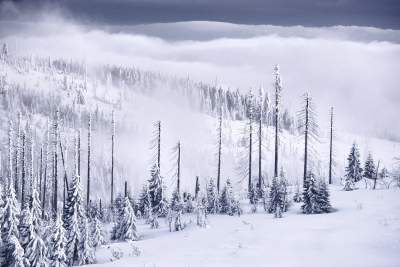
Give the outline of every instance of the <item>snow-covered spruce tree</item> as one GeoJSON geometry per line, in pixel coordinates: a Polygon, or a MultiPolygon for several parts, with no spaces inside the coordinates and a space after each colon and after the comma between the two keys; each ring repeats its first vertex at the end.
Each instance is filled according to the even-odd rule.
{"type": "Polygon", "coordinates": [[[303,213],[308,214],[329,213],[331,210],[328,187],[325,181],[321,180],[316,180],[313,173],[309,172],[306,182],[306,186],[303,193],[303,202],[302,209],[303,213]]]}
{"type": "Polygon", "coordinates": [[[269,194],[269,199],[268,212],[270,213],[274,213],[276,218],[277,217],[282,217],[282,212],[286,212],[289,204],[287,197],[287,182],[284,176],[283,170],[281,169],[280,177],[279,178],[275,177],[273,178],[269,194]]]}
{"type": "Polygon", "coordinates": [[[374,180],[376,177],[376,169],[374,161],[371,153],[368,153],[368,154],[364,167],[363,173],[363,177],[369,179],[374,180]]]}
{"type": "Polygon", "coordinates": [[[81,221],[80,226],[80,234],[81,236],[79,244],[79,253],[78,251],[79,259],[79,265],[93,264],[95,262],[95,258],[93,250],[91,246],[90,245],[90,232],[88,220],[87,218],[83,218],[81,221]]]}
{"type": "MultiPolygon", "coordinates": [[[[71,266],[79,263],[79,244],[81,239],[81,235],[79,227],[78,220],[77,212],[73,212],[69,217],[67,227],[68,227],[66,233],[67,231],[66,253],[67,259],[67,265],[71,266]]],[[[64,224],[65,226],[65,221],[64,224]]]]}
{"type": "Polygon", "coordinates": [[[258,198],[257,189],[254,185],[254,183],[251,183],[250,185],[250,189],[248,193],[248,195],[251,205],[251,210],[253,213],[257,212],[257,208],[258,198]]]}
{"type": "Polygon", "coordinates": [[[30,241],[34,233],[34,228],[32,222],[32,217],[31,212],[28,206],[25,206],[21,213],[19,226],[18,227],[21,246],[25,249],[27,245],[30,241]]]}
{"type": "Polygon", "coordinates": [[[301,207],[303,213],[307,214],[322,213],[318,204],[319,190],[317,182],[313,173],[309,171],[305,184],[303,194],[303,203],[301,207]]]}
{"type": "Polygon", "coordinates": [[[19,222],[19,211],[16,198],[15,199],[14,188],[11,182],[5,195],[4,207],[2,207],[1,230],[1,239],[2,243],[0,249],[1,256],[5,258],[5,263],[10,264],[6,266],[24,266],[22,265],[17,265],[24,259],[22,259],[24,251],[21,247],[19,240],[19,232],[18,228],[19,222]]]}
{"type": "Polygon", "coordinates": [[[7,243],[6,251],[6,255],[5,259],[4,266],[13,267],[22,267],[29,266],[29,264],[24,256],[24,250],[21,246],[17,237],[13,235],[11,235],[7,243]]]}
{"type": "Polygon", "coordinates": [[[164,188],[162,182],[162,177],[161,177],[159,169],[157,165],[153,165],[152,169],[151,170],[151,177],[149,181],[149,190],[150,202],[152,210],[153,215],[157,217],[164,217],[167,213],[167,203],[165,199],[164,192],[164,188]]]}
{"type": "Polygon", "coordinates": [[[330,196],[329,192],[328,187],[325,181],[321,179],[321,180],[318,181],[318,198],[317,198],[321,213],[327,213],[331,212],[330,196]]]}
{"type": "Polygon", "coordinates": [[[31,238],[29,242],[25,248],[25,252],[24,256],[30,264],[27,266],[33,266],[44,267],[48,266],[47,261],[47,247],[46,247],[44,242],[39,235],[33,232],[31,238]]]}
{"type": "Polygon", "coordinates": [[[133,208],[132,207],[128,197],[125,197],[124,200],[123,205],[123,209],[120,215],[121,216],[118,220],[116,225],[114,226],[118,228],[115,231],[119,233],[117,235],[119,240],[129,240],[133,241],[138,240],[138,237],[136,225],[136,219],[133,208]]]}
{"type": "Polygon", "coordinates": [[[34,183],[32,191],[31,216],[32,214],[32,223],[36,234],[39,234],[41,229],[41,217],[42,213],[40,200],[39,197],[39,193],[37,189],[37,187],[34,183]]]}
{"type": "Polygon", "coordinates": [[[66,231],[67,235],[66,253],[69,265],[78,264],[80,260],[79,250],[79,246],[82,240],[81,231],[79,227],[84,222],[85,218],[85,213],[83,209],[82,198],[82,192],[80,184],[80,178],[76,171],[76,173],[72,182],[69,188],[67,200],[64,209],[63,219],[64,223],[64,227],[66,231]]]}
{"type": "Polygon", "coordinates": [[[211,178],[207,186],[207,213],[212,214],[214,214],[218,212],[218,198],[215,185],[214,180],[211,178]]]}
{"type": "Polygon", "coordinates": [[[67,260],[65,252],[66,246],[65,232],[64,228],[62,224],[61,217],[57,215],[57,220],[53,222],[52,226],[51,233],[50,241],[48,245],[48,252],[49,266],[52,267],[62,267],[66,266],[67,260]]]}
{"type": "Polygon", "coordinates": [[[191,194],[186,192],[184,192],[183,203],[184,201],[184,207],[183,211],[187,213],[193,213],[195,208],[193,201],[194,200],[191,194]]]}
{"type": "Polygon", "coordinates": [[[354,184],[362,179],[362,169],[360,166],[360,157],[358,149],[355,143],[353,143],[353,145],[350,151],[350,153],[347,159],[348,163],[348,164],[345,169],[345,181],[344,190],[349,191],[354,189],[354,184]]]}
{"type": "Polygon", "coordinates": [[[147,185],[144,185],[141,192],[139,196],[138,205],[138,213],[141,218],[143,218],[147,219],[149,215],[148,213],[150,206],[150,198],[147,185]]]}
{"type": "Polygon", "coordinates": [[[19,232],[18,228],[19,222],[19,216],[20,212],[12,184],[9,184],[8,189],[6,192],[5,197],[4,205],[2,208],[3,212],[1,228],[1,236],[3,243],[7,244],[8,240],[12,236],[19,238],[19,232]]]}
{"type": "Polygon", "coordinates": [[[227,214],[231,216],[238,212],[239,206],[238,208],[238,203],[235,199],[232,186],[230,181],[228,178],[220,196],[219,201],[220,213],[227,214]]]}
{"type": "Polygon", "coordinates": [[[168,219],[170,227],[170,231],[172,231],[172,222],[174,225],[174,229],[175,231],[179,231],[183,229],[183,226],[181,220],[183,209],[183,205],[181,197],[177,189],[173,192],[172,198],[171,196],[170,208],[168,214],[168,219]]]}
{"type": "Polygon", "coordinates": [[[104,244],[105,244],[105,239],[104,235],[103,226],[101,222],[98,217],[100,217],[97,215],[95,216],[94,216],[91,222],[91,246],[95,249],[100,246],[104,244]]]}
{"type": "Polygon", "coordinates": [[[207,226],[207,198],[203,195],[201,195],[201,196],[197,198],[196,207],[196,221],[198,226],[203,228],[207,226]]]}
{"type": "Polygon", "coordinates": [[[296,181],[295,186],[295,190],[294,194],[293,199],[294,202],[299,203],[302,201],[302,194],[300,190],[300,186],[298,181],[296,181]]]}

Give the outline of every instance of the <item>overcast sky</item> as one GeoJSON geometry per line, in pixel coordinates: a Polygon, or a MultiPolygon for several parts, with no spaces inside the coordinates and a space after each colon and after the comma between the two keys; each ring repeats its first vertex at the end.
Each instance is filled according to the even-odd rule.
{"type": "MultiPolygon", "coordinates": [[[[381,28],[387,28],[400,29],[400,1],[396,0],[72,0],[54,1],[22,0],[13,1],[26,8],[35,9],[39,6],[36,2],[51,2],[64,8],[73,18],[88,22],[92,22],[113,25],[128,25],[145,23],[191,21],[195,20],[210,21],[221,21],[242,24],[266,24],[286,26],[298,25],[309,26],[353,25],[360,26],[371,26],[381,28]]],[[[2,14],[3,19],[13,17],[2,14]]]]}

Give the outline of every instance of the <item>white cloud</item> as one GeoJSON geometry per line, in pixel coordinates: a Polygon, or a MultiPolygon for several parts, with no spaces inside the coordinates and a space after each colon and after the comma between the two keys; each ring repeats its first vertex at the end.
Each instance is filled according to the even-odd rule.
{"type": "Polygon", "coordinates": [[[22,52],[81,59],[94,63],[135,65],[143,68],[181,76],[190,75],[193,79],[207,81],[213,84],[217,78],[219,84],[232,88],[238,87],[242,90],[262,86],[267,89],[271,90],[273,64],[280,63],[284,86],[284,101],[294,111],[298,109],[301,95],[305,91],[311,92],[320,112],[320,118],[326,118],[331,105],[335,106],[339,125],[353,131],[380,131],[385,128],[394,133],[400,131],[400,125],[398,121],[400,97],[398,69],[400,69],[400,46],[397,42],[400,38],[399,31],[392,31],[369,28],[349,27],[340,27],[312,29],[302,27],[244,26],[228,24],[196,23],[143,26],[138,26],[135,31],[144,33],[146,26],[154,37],[167,29],[170,34],[178,38],[163,39],[149,36],[125,33],[112,33],[88,27],[83,27],[57,19],[43,19],[41,23],[18,25],[18,31],[9,27],[3,37],[9,42],[11,50],[15,45],[22,52]],[[186,32],[213,32],[197,41],[193,34],[185,38],[186,32]],[[224,38],[213,39],[209,37],[228,36],[224,38]]]}

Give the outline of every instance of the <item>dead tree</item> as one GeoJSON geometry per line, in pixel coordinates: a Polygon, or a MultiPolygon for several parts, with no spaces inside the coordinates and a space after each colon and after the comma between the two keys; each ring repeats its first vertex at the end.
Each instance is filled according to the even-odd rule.
{"type": "Polygon", "coordinates": [[[304,157],[303,180],[303,186],[305,186],[308,172],[309,149],[313,149],[312,145],[310,148],[309,142],[313,142],[318,140],[318,126],[316,120],[316,115],[311,98],[307,92],[304,96],[304,105],[302,109],[297,113],[299,114],[300,128],[302,128],[304,133],[304,157]]]}
{"type": "Polygon", "coordinates": [[[113,202],[114,186],[114,152],[115,134],[115,126],[114,111],[112,111],[112,123],[111,121],[112,127],[111,146],[111,189],[110,204],[111,208],[113,206],[113,202]]]}
{"type": "Polygon", "coordinates": [[[329,160],[329,184],[332,184],[332,173],[333,155],[333,113],[334,109],[335,108],[331,107],[330,118],[330,143],[329,160]]]}
{"type": "Polygon", "coordinates": [[[218,126],[218,154],[217,173],[217,192],[219,195],[220,187],[221,167],[221,162],[222,144],[222,111],[221,104],[219,109],[218,126]]]}
{"type": "Polygon", "coordinates": [[[279,135],[278,137],[279,131],[279,110],[281,98],[281,92],[282,90],[281,81],[279,69],[279,65],[276,65],[274,69],[275,70],[274,74],[275,78],[274,84],[275,92],[275,105],[274,110],[275,135],[275,149],[274,170],[274,177],[278,177],[278,158],[279,150],[278,152],[279,146],[279,135]]]}
{"type": "Polygon", "coordinates": [[[58,165],[57,167],[58,161],[58,133],[58,122],[59,112],[57,109],[55,116],[53,127],[53,135],[54,133],[53,142],[53,206],[52,204],[53,212],[53,217],[56,218],[57,216],[57,206],[58,198],[57,200],[58,182],[58,165]]]}
{"type": "Polygon", "coordinates": [[[91,123],[91,114],[89,114],[88,125],[88,157],[87,176],[87,207],[89,207],[90,195],[90,177],[91,159],[91,132],[92,128],[91,123]]]}

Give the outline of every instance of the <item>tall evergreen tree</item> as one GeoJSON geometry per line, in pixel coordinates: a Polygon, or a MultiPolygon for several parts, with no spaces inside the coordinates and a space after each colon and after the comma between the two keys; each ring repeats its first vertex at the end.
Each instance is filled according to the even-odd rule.
{"type": "Polygon", "coordinates": [[[215,185],[214,180],[211,178],[207,186],[207,213],[212,214],[214,214],[218,212],[218,197],[215,185]]]}
{"type": "Polygon", "coordinates": [[[286,212],[288,207],[287,190],[287,182],[283,171],[281,168],[280,176],[278,177],[273,177],[272,182],[269,194],[269,199],[268,212],[270,213],[274,213],[276,218],[277,216],[278,218],[282,217],[282,212],[286,212]]]}
{"type": "Polygon", "coordinates": [[[38,235],[41,229],[41,217],[42,213],[40,200],[39,197],[39,193],[37,189],[36,183],[34,183],[32,194],[31,212],[32,216],[32,224],[34,228],[35,233],[38,235]]]}
{"type": "Polygon", "coordinates": [[[86,217],[81,220],[80,227],[80,233],[79,252],[78,251],[79,259],[79,265],[93,264],[95,262],[95,258],[92,247],[90,245],[90,233],[89,224],[87,219],[86,217]]]}
{"type": "Polygon", "coordinates": [[[1,221],[2,222],[1,229],[1,237],[4,243],[7,243],[9,239],[12,235],[18,238],[19,236],[18,226],[19,224],[19,213],[20,213],[17,201],[15,195],[13,186],[10,184],[6,193],[4,205],[2,209],[3,211],[3,215],[1,221]]]}
{"type": "Polygon", "coordinates": [[[28,206],[25,206],[21,213],[19,227],[18,225],[20,236],[20,240],[21,246],[25,249],[27,245],[30,241],[34,233],[34,229],[32,223],[32,217],[31,212],[28,206]]]}
{"type": "Polygon", "coordinates": [[[105,239],[104,235],[103,226],[100,220],[99,221],[99,216],[97,213],[92,220],[91,225],[91,246],[95,249],[100,246],[104,244],[105,244],[105,239]]]}
{"type": "Polygon", "coordinates": [[[141,192],[139,196],[138,207],[138,211],[140,212],[140,216],[143,218],[148,218],[149,214],[149,211],[151,207],[150,198],[148,189],[147,185],[144,185],[141,192]]]}
{"type": "Polygon", "coordinates": [[[57,220],[53,222],[50,239],[49,246],[49,266],[52,267],[62,267],[66,266],[67,260],[65,251],[66,247],[65,248],[66,244],[65,232],[64,228],[62,224],[61,217],[57,215],[57,220]]]}
{"type": "Polygon", "coordinates": [[[374,180],[376,176],[376,169],[374,161],[371,153],[368,153],[368,154],[364,167],[363,173],[363,177],[374,180]]]}
{"type": "Polygon", "coordinates": [[[164,188],[162,182],[162,178],[160,174],[159,169],[157,165],[153,165],[153,167],[151,171],[151,178],[149,181],[149,187],[150,205],[151,203],[152,213],[156,216],[165,216],[167,212],[167,205],[164,194],[164,188]]]}
{"type": "Polygon", "coordinates": [[[181,197],[178,191],[176,189],[173,193],[171,200],[168,216],[170,227],[170,231],[172,231],[172,221],[174,221],[174,227],[175,231],[179,231],[183,229],[183,224],[182,226],[181,218],[183,210],[183,205],[181,197]]]}
{"type": "Polygon", "coordinates": [[[64,210],[63,218],[64,222],[64,227],[66,230],[67,236],[66,253],[68,261],[68,264],[78,264],[80,260],[80,246],[81,242],[84,237],[82,237],[81,229],[79,226],[83,224],[85,220],[85,213],[83,209],[82,198],[82,192],[80,184],[80,178],[76,171],[73,181],[68,193],[68,196],[64,210]]]}
{"type": "Polygon", "coordinates": [[[30,264],[28,266],[48,267],[47,260],[47,247],[46,247],[44,242],[38,234],[34,233],[33,233],[29,242],[25,248],[25,254],[24,256],[30,264]]]}
{"type": "Polygon", "coordinates": [[[235,199],[233,189],[231,183],[229,179],[228,178],[220,196],[219,202],[220,210],[221,213],[231,215],[231,216],[238,212],[239,208],[235,199]]]}
{"type": "Polygon", "coordinates": [[[17,237],[13,235],[11,235],[8,242],[7,243],[7,247],[5,247],[6,251],[5,263],[6,265],[4,266],[15,267],[22,267],[29,266],[29,264],[24,256],[24,250],[21,246],[17,237]]]}
{"type": "Polygon", "coordinates": [[[128,197],[123,198],[123,208],[115,226],[115,230],[112,230],[116,233],[115,237],[120,240],[129,240],[133,241],[138,240],[138,237],[136,225],[136,219],[133,208],[132,207],[128,197]]]}
{"type": "Polygon", "coordinates": [[[360,166],[360,157],[358,149],[355,143],[354,143],[350,151],[350,153],[347,159],[348,163],[348,164],[345,169],[345,183],[344,190],[348,191],[354,189],[354,184],[362,179],[362,169],[360,166]]]}

